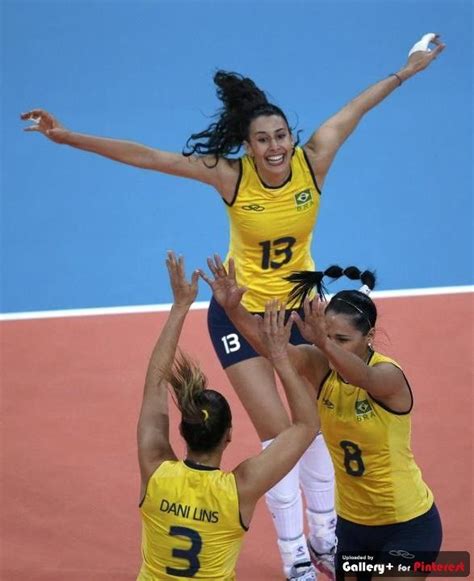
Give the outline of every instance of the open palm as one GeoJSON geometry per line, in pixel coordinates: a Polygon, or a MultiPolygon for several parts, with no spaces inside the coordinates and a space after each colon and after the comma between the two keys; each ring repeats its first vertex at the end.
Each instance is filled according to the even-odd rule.
{"type": "Polygon", "coordinates": [[[212,290],[215,299],[223,309],[227,311],[236,308],[240,303],[242,297],[246,290],[246,287],[239,287],[236,280],[234,262],[232,258],[228,262],[228,272],[220,258],[216,253],[213,258],[208,258],[207,262],[209,269],[213,275],[214,279],[209,278],[201,269],[199,272],[200,276],[208,283],[212,290]]]}

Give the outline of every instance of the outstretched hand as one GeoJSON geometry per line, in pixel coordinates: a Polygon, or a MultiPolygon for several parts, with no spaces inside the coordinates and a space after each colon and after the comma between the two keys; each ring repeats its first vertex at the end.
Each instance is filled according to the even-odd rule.
{"type": "Polygon", "coordinates": [[[67,132],[67,129],[52,115],[46,111],[41,109],[35,109],[22,114],[21,114],[20,118],[25,121],[33,122],[33,125],[30,125],[24,128],[24,131],[29,132],[37,132],[41,133],[53,141],[58,143],[62,143],[67,132]]]}
{"type": "Polygon", "coordinates": [[[207,282],[211,288],[215,299],[224,310],[229,311],[237,307],[240,304],[243,294],[248,290],[244,287],[239,287],[236,280],[234,260],[230,257],[227,271],[220,257],[216,253],[213,258],[208,258],[207,262],[209,269],[213,275],[214,279],[209,278],[202,270],[199,270],[199,274],[203,280],[207,282]]]}
{"type": "Polygon", "coordinates": [[[413,75],[428,67],[439,55],[444,50],[446,45],[440,41],[440,35],[433,33],[427,33],[410,49],[408,60],[405,69],[409,71],[413,75]],[[429,48],[430,44],[434,44],[434,49],[429,48]]]}
{"type": "Polygon", "coordinates": [[[316,296],[311,302],[308,298],[304,302],[304,321],[297,312],[293,311],[291,316],[305,339],[318,347],[323,347],[323,346],[327,339],[327,332],[325,318],[325,311],[327,303],[316,296]]]}
{"type": "Polygon", "coordinates": [[[281,303],[277,300],[271,300],[266,303],[265,308],[265,312],[263,322],[260,327],[260,331],[262,334],[262,338],[268,350],[268,358],[274,363],[284,358],[288,357],[288,347],[293,321],[290,317],[285,325],[285,304],[281,303]]]}
{"type": "Polygon", "coordinates": [[[168,251],[166,260],[166,264],[168,271],[174,299],[174,305],[178,307],[184,307],[188,308],[194,301],[197,295],[198,287],[199,272],[197,270],[193,272],[190,282],[186,280],[184,266],[184,260],[182,256],[176,257],[173,251],[168,251]]]}

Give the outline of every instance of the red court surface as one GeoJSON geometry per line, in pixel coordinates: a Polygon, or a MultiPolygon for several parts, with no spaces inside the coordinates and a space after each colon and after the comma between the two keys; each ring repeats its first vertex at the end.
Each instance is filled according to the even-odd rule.
{"type": "MultiPolygon", "coordinates": [[[[137,314],[10,321],[1,322],[2,390],[2,549],[1,580],[8,581],[122,581],[135,579],[140,560],[140,526],[137,506],[139,483],[135,444],[135,430],[147,360],[166,313],[137,314]]],[[[434,492],[444,523],[444,550],[472,550],[472,380],[471,365],[473,349],[472,320],[472,294],[379,299],[380,326],[377,348],[401,362],[416,395],[413,416],[413,447],[424,476],[434,492]]],[[[258,440],[246,416],[219,367],[207,335],[205,311],[191,311],[180,345],[200,361],[212,384],[230,399],[234,415],[234,439],[225,457],[224,468],[231,468],[244,458],[259,451],[258,440]]],[[[237,570],[239,581],[266,581],[282,579],[273,527],[262,499],[247,535],[237,570]]],[[[173,437],[177,453],[184,451],[174,428],[173,437]]]]}

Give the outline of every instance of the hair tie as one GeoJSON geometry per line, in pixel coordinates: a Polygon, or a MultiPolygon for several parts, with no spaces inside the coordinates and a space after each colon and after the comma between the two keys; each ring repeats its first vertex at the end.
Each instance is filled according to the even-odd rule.
{"type": "Polygon", "coordinates": [[[201,411],[204,417],[204,424],[209,418],[209,412],[205,409],[201,409],[201,411]]]}
{"type": "Polygon", "coordinates": [[[369,296],[372,290],[372,289],[365,284],[364,285],[360,287],[359,291],[367,296],[369,296]]]}

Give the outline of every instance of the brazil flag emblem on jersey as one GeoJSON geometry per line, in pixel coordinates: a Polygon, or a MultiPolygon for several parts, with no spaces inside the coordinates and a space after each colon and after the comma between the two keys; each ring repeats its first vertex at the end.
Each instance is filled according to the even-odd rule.
{"type": "Polygon", "coordinates": [[[372,411],[372,408],[368,400],[359,400],[361,401],[356,401],[355,404],[356,415],[363,415],[368,413],[372,411]]]}
{"type": "Polygon", "coordinates": [[[299,211],[306,210],[314,204],[313,197],[311,191],[307,189],[302,191],[295,194],[295,199],[296,209],[299,211]]]}

